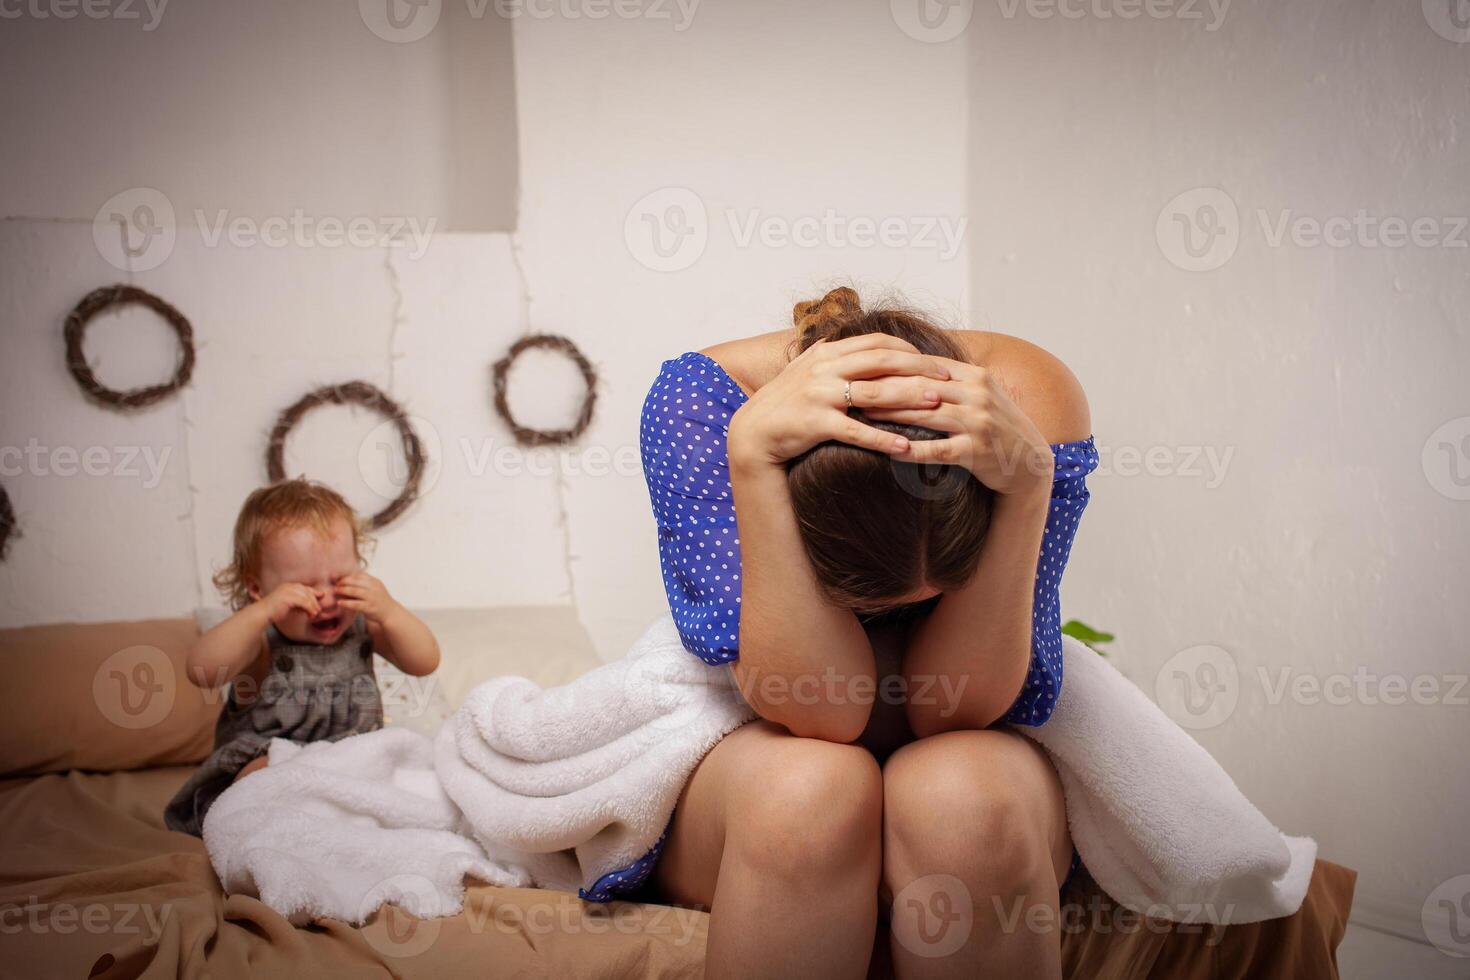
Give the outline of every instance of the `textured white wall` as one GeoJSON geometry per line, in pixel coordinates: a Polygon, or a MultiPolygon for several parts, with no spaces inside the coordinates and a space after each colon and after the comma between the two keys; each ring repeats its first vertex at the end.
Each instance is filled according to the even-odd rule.
{"type": "MultiPolygon", "coordinates": [[[[886,4],[762,2],[703,4],[686,30],[662,20],[518,20],[515,34],[522,185],[519,238],[530,294],[532,323],[576,336],[606,376],[597,417],[585,443],[614,452],[636,450],[640,404],[662,360],[715,342],[790,325],[790,305],[845,277],[876,291],[896,286],[915,301],[958,313],[967,277],[963,241],[946,248],[938,226],[962,230],[964,205],[965,59],[963,46],[923,44],[899,30],[886,4]],[[864,221],[904,223],[890,243],[865,246],[864,221]],[[659,221],[671,253],[665,266],[652,249],[648,220],[659,221]],[[753,219],[767,230],[746,239],[753,219]],[[678,228],[695,229],[694,237],[677,238],[678,228]]],[[[576,600],[602,655],[617,654],[665,604],[659,577],[654,526],[640,473],[618,477],[568,476],[576,600]]]]}
{"type": "Polygon", "coordinates": [[[1360,869],[1358,913],[1415,933],[1425,901],[1440,881],[1470,872],[1470,780],[1463,761],[1470,714],[1463,601],[1470,573],[1470,401],[1464,375],[1470,356],[1470,257],[1463,217],[1470,214],[1470,47],[1434,32],[1418,4],[1236,2],[1213,31],[1205,19],[1029,16],[1027,8],[979,4],[969,28],[971,305],[977,323],[1031,338],[1064,356],[1088,388],[1098,442],[1112,451],[1110,474],[1097,479],[1064,588],[1065,612],[1119,633],[1117,662],[1148,691],[1158,690],[1266,813],[1285,828],[1318,836],[1325,856],[1360,869]],[[1345,247],[1270,239],[1282,216],[1355,220],[1360,210],[1375,218],[1437,219],[1421,229],[1443,245],[1389,247],[1353,230],[1345,247]],[[1202,186],[1227,195],[1239,219],[1216,197],[1225,238],[1191,272],[1174,211],[1194,221],[1195,245],[1205,244],[1200,196],[1160,216],[1175,196],[1202,186]],[[1406,696],[1386,675],[1439,688],[1431,704],[1374,702],[1406,696]],[[1330,686],[1324,695],[1275,697],[1284,672],[1330,686]],[[1198,449],[1229,461],[1219,479],[1198,449]]]}

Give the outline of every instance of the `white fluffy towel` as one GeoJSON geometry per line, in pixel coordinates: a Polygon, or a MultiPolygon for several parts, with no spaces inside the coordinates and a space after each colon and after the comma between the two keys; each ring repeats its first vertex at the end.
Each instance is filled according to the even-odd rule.
{"type": "Polygon", "coordinates": [[[1311,838],[1285,836],[1248,801],[1221,766],[1176,723],[1101,656],[1074,638],[1063,636],[1064,680],[1061,695],[1049,720],[1043,726],[1017,728],[1047,749],[1063,783],[1069,826],[1081,859],[1094,879],[1115,901],[1156,918],[1185,922],[1244,923],[1289,915],[1298,909],[1310,883],[1317,847],[1311,838]]]}
{"type": "Polygon", "coordinates": [[[701,758],[726,734],[755,716],[737,691],[730,670],[708,666],[684,649],[670,616],[662,616],[644,634],[625,658],[598,668],[562,687],[543,689],[523,677],[494,678],[476,688],[437,736],[436,767],[447,793],[461,809],[474,836],[491,856],[525,868],[538,886],[591,889],[602,876],[618,874],[649,852],[662,836],[681,791],[701,758]]]}
{"type": "MultiPolygon", "coordinates": [[[[707,666],[683,649],[671,618],[665,614],[646,631],[627,656],[560,687],[543,690],[524,678],[497,678],[479,686],[433,740],[405,730],[388,730],[302,747],[276,739],[268,766],[220,795],[204,822],[204,840],[226,891],[252,893],[296,922],[322,915],[360,923],[386,901],[423,916],[454,914],[461,906],[466,875],[492,883],[590,890],[613,881],[660,841],[681,790],[704,753],[754,714],[735,689],[730,669],[707,666]]],[[[1045,726],[1018,729],[1048,750],[1064,786],[1069,825],[1082,859],[1099,885],[1117,901],[1154,917],[1190,922],[1241,923],[1291,914],[1299,907],[1311,877],[1317,846],[1308,838],[1286,838],[1249,802],[1211,756],[1109,663],[1080,642],[1064,637],[1065,681],[1057,706],[1045,726]]]]}

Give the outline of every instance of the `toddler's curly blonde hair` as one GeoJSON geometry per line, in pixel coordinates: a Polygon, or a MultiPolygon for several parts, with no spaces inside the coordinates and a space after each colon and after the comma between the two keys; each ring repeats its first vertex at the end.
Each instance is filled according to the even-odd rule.
{"type": "Polygon", "coordinates": [[[234,610],[250,605],[249,584],[259,578],[262,546],[266,537],[275,530],[306,526],[328,535],[334,520],[345,519],[354,533],[354,544],[361,563],[364,550],[373,543],[363,523],[340,494],[325,485],[302,478],[293,478],[256,489],[246,499],[234,525],[232,561],[213,576],[213,583],[234,610]]]}

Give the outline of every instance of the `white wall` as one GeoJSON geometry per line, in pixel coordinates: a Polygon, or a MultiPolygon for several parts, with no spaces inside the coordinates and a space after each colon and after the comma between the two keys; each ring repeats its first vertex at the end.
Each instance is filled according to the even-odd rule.
{"type": "MultiPolygon", "coordinates": [[[[661,360],[717,342],[790,325],[790,306],[845,276],[875,292],[897,285],[913,300],[958,313],[967,270],[962,241],[953,253],[923,245],[859,247],[844,230],[818,233],[815,248],[782,242],[778,235],[746,241],[738,232],[754,218],[795,229],[798,219],[832,214],[831,228],[853,230],[850,221],[929,216],[958,228],[964,209],[964,47],[920,44],[897,29],[885,3],[790,3],[701,4],[688,30],[650,19],[587,21],[521,19],[516,24],[517,97],[522,127],[520,247],[536,325],[576,336],[607,378],[596,420],[584,442],[614,450],[637,448],[638,409],[661,360]],[[671,271],[655,271],[643,214],[705,228],[705,251],[673,255],[671,271]]],[[[568,483],[576,599],[602,655],[618,654],[665,604],[659,581],[654,524],[641,474],[618,478],[570,477],[568,483]]]]}
{"type": "MultiPolygon", "coordinates": [[[[357,377],[377,383],[407,405],[443,466],[415,509],[382,533],[373,567],[406,602],[440,607],[576,601],[604,657],[617,655],[664,606],[652,520],[637,454],[637,410],[661,360],[712,342],[788,324],[790,304],[844,278],[957,312],[963,298],[964,47],[922,45],[897,29],[886,5],[648,5],[654,17],[596,20],[527,16],[485,27],[484,60],[500,30],[515,30],[514,106],[496,117],[535,120],[519,132],[520,231],[515,235],[446,235],[465,197],[441,178],[466,151],[442,138],[462,78],[496,75],[464,51],[464,6],[449,4],[424,40],[396,45],[371,36],[353,3],[293,21],[275,7],[251,20],[215,4],[166,13],[154,33],[116,22],[9,22],[6,117],[30,133],[29,151],[15,145],[0,231],[0,290],[7,349],[0,446],[149,446],[171,454],[157,487],[124,477],[61,476],[52,471],[0,476],[16,504],[23,534],[0,569],[0,624],[170,615],[215,602],[208,575],[227,557],[229,528],[242,496],[264,479],[264,439],[278,411],[314,385],[357,377]],[[87,404],[62,366],[61,319],[87,290],[114,281],[136,282],[178,305],[200,333],[199,368],[185,395],[127,417],[87,404]],[[594,362],[602,379],[594,425],[574,449],[498,456],[510,433],[490,407],[490,364],[528,330],[569,334],[594,362]],[[299,207],[316,216],[392,215],[439,219],[427,248],[274,246],[213,241],[190,216],[195,208],[258,220],[299,207]],[[172,248],[113,269],[93,242],[92,215],[107,197],[133,184],[162,190],[180,219],[172,248]],[[628,213],[647,194],[672,185],[693,191],[709,225],[705,253],[680,271],[654,272],[628,213]],[[813,246],[736,240],[726,212],[786,229],[811,216],[837,224],[813,246]],[[915,245],[850,244],[850,223],[928,215],[935,223],[915,245]],[[317,116],[347,124],[341,135],[384,147],[361,163],[309,128],[317,116]],[[119,90],[146,83],[137,100],[103,100],[97,78],[112,72],[119,90]],[[139,65],[182,64],[203,73],[191,81],[139,65]],[[38,114],[36,86],[53,75],[60,84],[38,114]],[[228,147],[194,138],[201,129],[227,133],[228,147]],[[841,44],[808,43],[841,23],[841,44]],[[244,87],[241,77],[258,68],[264,89],[244,87]],[[908,80],[896,90],[873,63],[908,80]],[[249,166],[222,167],[243,152],[249,166]]],[[[331,481],[365,512],[383,505],[386,473],[373,417],[326,409],[310,416],[290,443],[288,466],[331,481]]],[[[87,348],[102,378],[122,388],[168,375],[173,359],[169,334],[147,313],[99,318],[87,348]]],[[[526,424],[564,426],[581,393],[577,377],[555,358],[528,356],[513,376],[512,402],[526,424]]]]}
{"type": "MultiPolygon", "coordinates": [[[[1466,415],[1468,251],[1449,248],[1271,247],[1254,215],[1449,217],[1470,213],[1465,135],[1470,49],[1431,32],[1417,6],[1233,3],[1219,26],[1177,19],[1036,19],[1021,5],[978,4],[966,31],[897,22],[888,3],[760,2],[661,6],[673,19],[515,19],[514,104],[495,118],[518,118],[519,224],[515,234],[444,235],[468,198],[450,163],[517,140],[506,130],[466,151],[445,141],[463,107],[443,78],[486,77],[441,27],[412,45],[373,39],[350,4],[296,23],[299,35],[238,27],[220,47],[189,12],[142,48],[81,25],[5,24],[6,81],[55,75],[57,86],[0,85],[7,141],[0,241],[0,446],[105,447],[115,470],[129,448],[171,453],[159,476],[3,475],[24,531],[0,569],[0,624],[181,614],[205,602],[240,498],[263,479],[264,438],[278,410],[317,383],[365,377],[406,403],[437,452],[437,478],[411,513],[383,533],[373,568],[409,603],[436,607],[576,602],[604,657],[616,655],[663,605],[652,521],[636,459],[638,407],[661,359],[788,322],[790,303],[844,279],[1042,343],[1071,363],[1087,387],[1111,472],[1098,477],[1065,587],[1066,612],[1119,633],[1117,663],[1149,691],[1234,665],[1236,709],[1211,708],[1195,732],[1277,823],[1320,838],[1325,856],[1361,869],[1359,912],[1404,927],[1440,879],[1470,871],[1464,706],[1272,703],[1257,671],[1451,678],[1467,669],[1457,614],[1470,555],[1466,502],[1430,434],[1466,415]],[[86,404],[62,365],[61,318],[87,290],[119,280],[154,289],[191,317],[202,339],[196,379],[184,396],[127,417],[86,404]],[[441,216],[429,248],[216,245],[184,226],[165,261],[133,272],[111,267],[93,240],[92,214],[107,196],[132,185],[160,187],[181,212],[219,206],[255,218],[290,212],[441,216]],[[490,407],[489,364],[527,330],[570,334],[603,378],[595,423],[575,450],[495,457],[510,435],[490,407]],[[1201,186],[1223,190],[1243,220],[1234,256],[1213,271],[1189,272],[1159,215],[1177,194],[1201,186]],[[319,114],[382,146],[384,156],[357,161],[306,132],[319,114]],[[685,222],[705,247],[659,257],[645,221],[685,222]],[[909,238],[892,247],[852,245],[853,222],[906,221],[909,238]],[[1125,475],[1123,451],[1155,448],[1168,475],[1125,475]],[[827,224],[812,246],[779,241],[812,217],[827,224]],[[303,82],[292,55],[303,43],[316,59],[303,82]],[[778,237],[739,239],[752,218],[778,237]],[[938,234],[974,222],[952,251],[938,234]],[[1229,461],[1214,477],[1194,447],[1229,461]]],[[[371,510],[384,501],[375,420],[342,411],[311,416],[288,456],[371,510]]],[[[169,372],[169,336],[146,313],[99,319],[88,349],[105,380],[127,387],[169,372]]],[[[512,390],[526,423],[559,426],[579,394],[576,379],[556,360],[529,357],[512,390]]]]}
{"type": "MultiPolygon", "coordinates": [[[[1234,2],[1216,31],[1206,21],[1039,18],[983,3],[969,29],[971,304],[976,323],[1033,339],[1066,358],[1089,391],[1097,439],[1115,454],[1161,447],[1150,475],[1125,455],[1114,455],[1081,528],[1064,591],[1066,613],[1118,632],[1116,661],[1148,691],[1219,677],[1227,685],[1208,712],[1176,711],[1270,817],[1289,830],[1317,836],[1325,857],[1360,869],[1358,914],[1417,934],[1428,894],[1442,880],[1470,872],[1470,780],[1464,762],[1470,689],[1459,689],[1457,704],[1367,703],[1394,690],[1353,681],[1344,705],[1270,696],[1283,670],[1323,682],[1336,675],[1427,677],[1446,695],[1469,670],[1462,611],[1470,563],[1470,502],[1444,495],[1457,489],[1436,438],[1427,468],[1420,456],[1437,428],[1459,418],[1454,440],[1470,430],[1465,368],[1470,361],[1470,249],[1461,230],[1458,247],[1272,246],[1256,214],[1304,216],[1448,217],[1470,215],[1470,50],[1431,31],[1418,4],[1234,2]],[[1157,237],[1158,216],[1175,196],[1200,186],[1223,190],[1238,208],[1235,254],[1213,271],[1185,271],[1172,217],[1157,237]],[[1232,454],[1221,481],[1211,478],[1184,446],[1232,454]],[[1226,654],[1187,651],[1204,643],[1226,654]]],[[[1470,443],[1457,445],[1460,473],[1470,473],[1470,443]]]]}

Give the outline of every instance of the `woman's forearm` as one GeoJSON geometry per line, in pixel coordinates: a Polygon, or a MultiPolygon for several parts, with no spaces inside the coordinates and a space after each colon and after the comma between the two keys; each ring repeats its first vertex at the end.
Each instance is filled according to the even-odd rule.
{"type": "Polygon", "coordinates": [[[1025,682],[1031,659],[1034,595],[1039,555],[1048,516],[1050,480],[1021,492],[997,496],[976,572],[962,588],[946,593],[928,617],[916,628],[905,655],[905,672],[910,682],[908,690],[940,690],[958,692],[954,698],[911,700],[907,708],[910,726],[919,738],[949,730],[985,728],[1001,717],[1011,707],[1025,682]],[[936,678],[948,680],[939,684],[923,683],[936,678]]]}
{"type": "Polygon", "coordinates": [[[739,630],[740,657],[734,665],[735,675],[748,702],[763,718],[783,725],[797,735],[848,743],[858,737],[867,725],[874,689],[874,659],[866,634],[852,611],[832,605],[822,596],[803,546],[791,504],[784,467],[769,460],[743,457],[732,447],[730,468],[740,544],[742,585],[739,630]]]}

